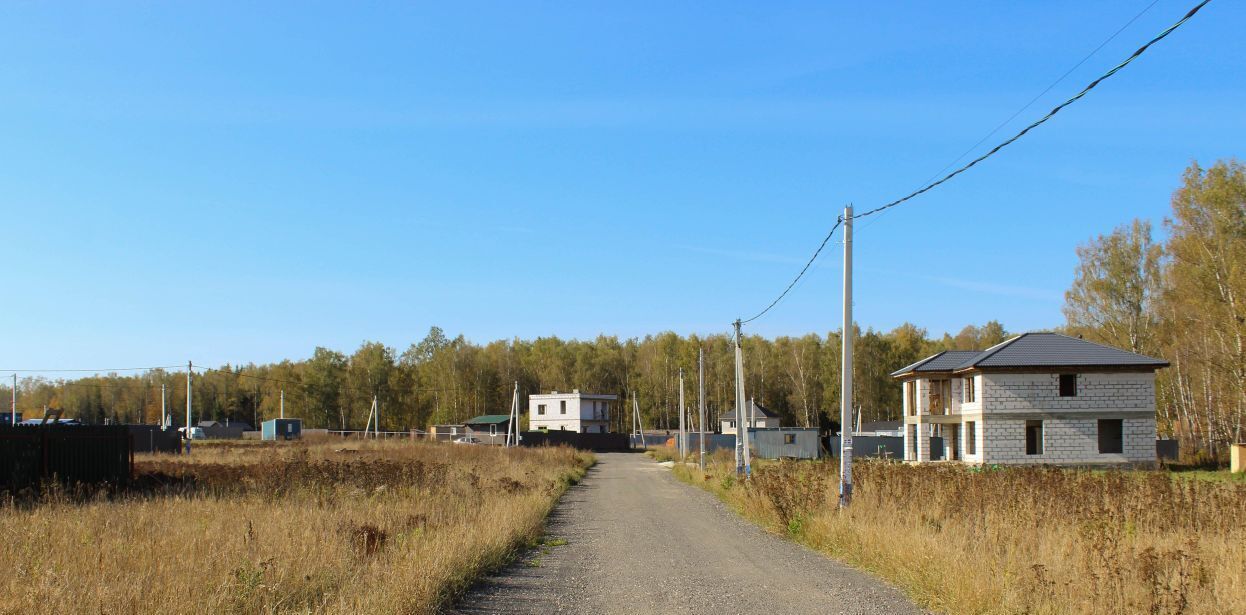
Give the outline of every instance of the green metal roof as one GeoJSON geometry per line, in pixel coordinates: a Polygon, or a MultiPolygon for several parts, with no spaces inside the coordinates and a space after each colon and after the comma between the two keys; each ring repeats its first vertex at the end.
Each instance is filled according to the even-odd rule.
{"type": "Polygon", "coordinates": [[[507,422],[511,417],[508,415],[481,415],[468,420],[464,423],[467,425],[476,424],[499,424],[507,422]]]}

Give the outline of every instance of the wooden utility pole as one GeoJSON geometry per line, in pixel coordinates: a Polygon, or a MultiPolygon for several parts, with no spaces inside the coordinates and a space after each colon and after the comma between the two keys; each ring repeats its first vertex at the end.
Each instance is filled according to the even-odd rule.
{"type": "Polygon", "coordinates": [[[850,504],[852,492],[852,427],[853,375],[853,339],[854,335],[852,313],[852,233],[853,229],[852,206],[848,205],[844,211],[843,307],[841,381],[841,459],[839,505],[842,509],[850,504]]]}

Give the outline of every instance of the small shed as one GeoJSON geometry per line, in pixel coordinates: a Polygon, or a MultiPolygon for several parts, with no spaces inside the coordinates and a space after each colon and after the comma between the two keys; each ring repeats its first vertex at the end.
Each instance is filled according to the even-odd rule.
{"type": "Polygon", "coordinates": [[[510,415],[481,415],[468,420],[464,423],[469,435],[489,444],[502,445],[505,441],[505,435],[510,424],[510,415]]]}
{"type": "Polygon", "coordinates": [[[266,421],[262,423],[262,439],[266,441],[300,439],[302,434],[302,423],[301,419],[295,418],[278,418],[266,421]]]}
{"type": "Polygon", "coordinates": [[[782,428],[757,428],[749,429],[749,441],[752,455],[759,458],[772,459],[818,459],[819,452],[819,428],[806,428],[784,427],[782,428]]]}

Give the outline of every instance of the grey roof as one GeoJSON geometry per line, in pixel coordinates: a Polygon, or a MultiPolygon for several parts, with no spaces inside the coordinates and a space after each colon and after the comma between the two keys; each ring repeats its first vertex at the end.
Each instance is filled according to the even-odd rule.
{"type": "Polygon", "coordinates": [[[968,361],[982,354],[982,351],[969,351],[954,350],[937,353],[890,374],[894,377],[913,372],[938,372],[942,371],[951,372],[968,361]]]}
{"type": "Polygon", "coordinates": [[[1041,332],[1022,334],[982,351],[944,351],[893,372],[893,378],[917,373],[940,372],[957,372],[975,369],[1085,367],[1100,367],[1154,369],[1169,366],[1167,361],[1056,333],[1041,332]]]}
{"type": "MultiPolygon", "coordinates": [[[[779,414],[770,410],[750,399],[751,406],[756,409],[756,416],[759,418],[781,418],[779,414]]],[[[735,420],[735,408],[720,413],[721,420],[735,420]]],[[[752,409],[748,410],[750,418],[752,415],[752,409]]]]}
{"type": "Polygon", "coordinates": [[[957,371],[978,368],[1040,367],[1117,367],[1160,368],[1170,365],[1167,361],[1056,333],[1044,332],[1023,334],[997,345],[964,362],[957,367],[957,371]]]}

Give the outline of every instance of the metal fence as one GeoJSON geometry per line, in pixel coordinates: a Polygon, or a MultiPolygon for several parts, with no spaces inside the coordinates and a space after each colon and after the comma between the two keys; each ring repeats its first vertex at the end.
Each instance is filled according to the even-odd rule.
{"type": "Polygon", "coordinates": [[[181,434],[172,428],[164,429],[157,425],[130,424],[126,426],[132,438],[133,453],[164,453],[177,454],[181,453],[182,447],[181,434]]]}
{"type": "Polygon", "coordinates": [[[611,433],[582,433],[566,431],[530,431],[522,433],[521,445],[530,447],[567,445],[579,449],[590,450],[596,452],[620,452],[631,450],[627,434],[611,433]]]}
{"type": "Polygon", "coordinates": [[[0,486],[15,490],[37,485],[40,481],[57,480],[66,483],[128,482],[132,474],[133,462],[131,436],[128,428],[124,425],[104,426],[81,426],[50,425],[34,426],[0,427],[0,486]]]}

